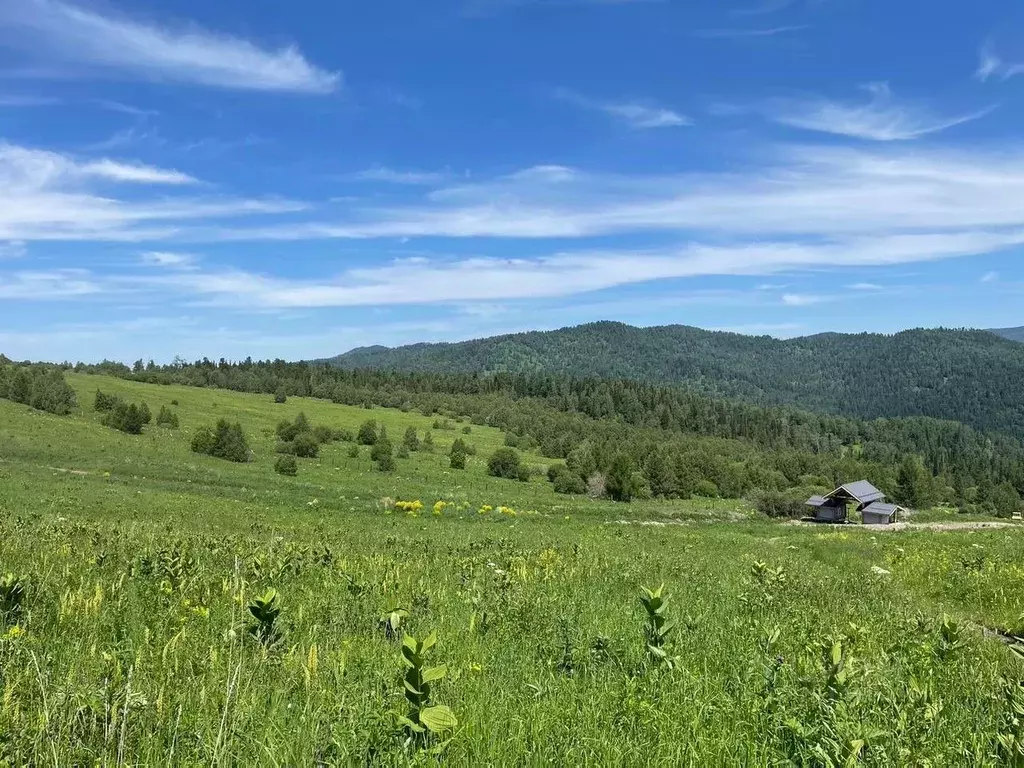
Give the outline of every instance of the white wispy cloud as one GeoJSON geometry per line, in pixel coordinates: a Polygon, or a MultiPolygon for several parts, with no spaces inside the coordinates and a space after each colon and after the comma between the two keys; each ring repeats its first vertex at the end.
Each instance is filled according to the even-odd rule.
{"type": "Polygon", "coordinates": [[[588,238],[633,233],[673,233],[692,238],[709,234],[730,239],[784,237],[833,238],[855,234],[988,232],[994,228],[1024,228],[1024,146],[999,150],[922,148],[909,151],[898,145],[866,148],[800,146],[781,148],[768,162],[726,172],[653,175],[624,175],[591,172],[559,166],[540,166],[493,179],[462,183],[431,191],[416,202],[390,205],[350,204],[345,217],[332,221],[309,221],[250,230],[221,229],[195,235],[226,240],[404,237],[500,238],[588,238]]]}
{"type": "Polygon", "coordinates": [[[0,142],[0,179],[19,180],[30,185],[41,185],[54,180],[92,177],[116,182],[158,185],[163,184],[177,185],[195,183],[196,179],[182,172],[145,165],[116,161],[107,158],[81,161],[55,152],[24,147],[0,142]]]}
{"type": "Polygon", "coordinates": [[[15,259],[23,257],[27,252],[27,248],[25,242],[14,240],[16,241],[0,242],[0,260],[9,259],[15,259]]]}
{"type": "Polygon", "coordinates": [[[996,53],[991,43],[986,43],[979,52],[979,63],[975,73],[975,78],[983,82],[993,77],[1005,80],[1020,74],[1024,74],[1024,63],[1005,61],[996,53]]]}
{"type": "Polygon", "coordinates": [[[816,294],[796,294],[788,293],[781,296],[781,301],[784,305],[798,307],[807,306],[822,303],[830,298],[825,296],[816,294]]]}
{"type": "Polygon", "coordinates": [[[319,68],[307,61],[297,48],[266,49],[246,40],[205,30],[194,24],[173,28],[112,16],[57,0],[18,0],[0,5],[0,34],[9,46],[23,48],[35,56],[44,50],[47,56],[58,61],[114,70],[128,75],[226,88],[307,93],[328,93],[340,86],[341,74],[319,68]]]}
{"type": "Polygon", "coordinates": [[[661,2],[665,0],[465,0],[462,11],[465,15],[478,17],[495,15],[500,12],[526,6],[541,5],[554,6],[593,5],[597,6],[604,5],[608,6],[655,2],[661,2]]]}
{"type": "MultiPolygon", "coordinates": [[[[545,256],[515,259],[491,257],[405,259],[377,266],[353,268],[326,279],[294,279],[233,268],[206,268],[189,271],[93,276],[101,291],[151,293],[165,299],[174,296],[237,309],[343,307],[441,304],[460,305],[491,301],[498,295],[505,301],[560,298],[630,285],[705,276],[770,275],[796,269],[878,266],[950,258],[1024,244],[1024,230],[997,235],[914,235],[850,238],[827,243],[770,243],[725,245],[685,244],[675,248],[651,251],[630,249],[555,253],[545,256]]],[[[804,306],[824,300],[821,296],[788,292],[778,298],[786,306],[804,306]]]]}
{"type": "Polygon", "coordinates": [[[635,129],[646,129],[690,126],[693,121],[688,117],[676,111],[646,103],[629,101],[622,102],[593,99],[567,89],[561,89],[556,92],[556,97],[583,109],[601,112],[635,129]]]}
{"type": "Polygon", "coordinates": [[[366,181],[407,185],[433,185],[442,183],[448,178],[448,174],[440,171],[398,170],[382,166],[375,166],[351,175],[353,179],[366,181]]]}
{"type": "Polygon", "coordinates": [[[196,179],[179,171],[109,159],[91,160],[77,158],[51,151],[0,143],[0,240],[115,240],[136,241],[166,238],[176,233],[185,222],[201,219],[221,219],[234,216],[291,212],[304,209],[303,204],[282,200],[252,200],[223,197],[150,196],[146,194],[150,186],[188,187],[196,179]]]}
{"type": "Polygon", "coordinates": [[[854,104],[822,99],[798,100],[778,100],[762,105],[761,110],[769,119],[790,127],[875,141],[902,141],[914,139],[972,121],[989,114],[995,107],[990,107],[961,115],[945,116],[935,114],[925,106],[896,100],[885,83],[876,83],[865,87],[871,97],[866,103],[854,104]]]}
{"type": "Polygon", "coordinates": [[[995,271],[989,271],[982,275],[980,282],[986,283],[990,283],[999,281],[1000,277],[999,273],[995,271]]]}
{"type": "Polygon", "coordinates": [[[846,286],[848,289],[858,291],[875,291],[884,290],[883,286],[875,283],[865,282],[858,282],[846,286]]]}
{"type": "Polygon", "coordinates": [[[140,254],[140,258],[143,264],[150,266],[183,269],[193,268],[197,260],[196,256],[192,254],[166,251],[149,251],[140,254]]]}
{"type": "Polygon", "coordinates": [[[90,278],[88,271],[72,269],[59,269],[47,271],[21,271],[10,273],[0,273],[0,300],[13,300],[26,299],[35,301],[42,300],[64,299],[102,292],[101,285],[90,278]]]}
{"type": "Polygon", "coordinates": [[[717,39],[715,38],[728,39],[761,38],[772,37],[779,35],[801,31],[807,29],[809,25],[790,25],[760,28],[724,28],[699,30],[694,33],[697,37],[717,39]]]}

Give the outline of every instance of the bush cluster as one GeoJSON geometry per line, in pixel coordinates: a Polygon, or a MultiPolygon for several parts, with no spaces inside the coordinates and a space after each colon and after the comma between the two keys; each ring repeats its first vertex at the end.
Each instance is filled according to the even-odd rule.
{"type": "Polygon", "coordinates": [[[276,452],[283,454],[295,456],[301,458],[318,458],[321,444],[328,444],[335,441],[350,441],[354,438],[349,430],[337,429],[326,426],[312,426],[304,412],[300,412],[292,423],[286,419],[277,424],[276,433],[279,439],[276,452]]]}
{"type": "Polygon", "coordinates": [[[247,440],[239,423],[230,423],[225,419],[220,419],[213,430],[208,427],[201,427],[193,437],[191,447],[193,452],[204,454],[234,462],[245,463],[249,461],[251,452],[247,440]]]}
{"type": "Polygon", "coordinates": [[[0,354],[0,399],[6,399],[29,406],[35,409],[59,415],[67,415],[77,406],[77,399],[73,389],[65,381],[63,372],[60,368],[41,365],[19,365],[11,363],[0,354]]]}
{"type": "Polygon", "coordinates": [[[97,389],[94,402],[94,409],[105,414],[101,419],[101,424],[129,434],[141,434],[144,426],[152,421],[152,415],[148,405],[144,402],[140,404],[128,403],[118,396],[106,394],[97,389]]]}
{"type": "Polygon", "coordinates": [[[294,456],[285,454],[278,456],[275,462],[274,469],[278,474],[289,476],[296,476],[298,470],[296,460],[294,456]]]}
{"type": "Polygon", "coordinates": [[[165,406],[162,406],[156,418],[156,425],[175,429],[179,427],[179,419],[176,413],[165,406]]]}

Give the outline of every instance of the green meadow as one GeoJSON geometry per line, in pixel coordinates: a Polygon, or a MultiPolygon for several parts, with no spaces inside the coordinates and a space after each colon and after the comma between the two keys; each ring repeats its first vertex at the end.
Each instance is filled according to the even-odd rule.
{"type": "MultiPolygon", "coordinates": [[[[1024,540],[1020,526],[981,530],[877,530],[808,526],[764,519],[742,501],[705,499],[619,503],[555,494],[541,472],[527,483],[489,477],[485,461],[505,440],[500,430],[453,421],[445,428],[419,413],[345,406],[315,400],[145,384],[98,376],[67,374],[80,408],[62,417],[0,399],[0,575],[0,726],[0,762],[11,765],[603,765],[900,766],[1024,765],[1024,665],[1012,637],[1024,632],[1024,540]],[[367,447],[341,441],[322,446],[318,459],[299,459],[295,478],[275,474],[276,425],[303,412],[311,423],[354,432],[371,417],[398,443],[410,425],[435,446],[399,459],[394,474],[376,471],[367,447]],[[177,430],[149,424],[139,436],[103,427],[92,405],[96,390],[177,413],[177,430]],[[222,418],[241,424],[254,454],[241,465],[191,452],[192,435],[222,418]],[[476,448],[464,471],[449,468],[447,451],[457,437],[476,448]],[[662,586],[668,601],[641,602],[642,589],[662,586]]],[[[524,452],[523,461],[544,470],[549,460],[524,452]]]]}

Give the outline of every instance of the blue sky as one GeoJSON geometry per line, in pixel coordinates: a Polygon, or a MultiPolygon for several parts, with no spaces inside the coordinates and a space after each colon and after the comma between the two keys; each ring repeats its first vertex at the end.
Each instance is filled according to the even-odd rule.
{"type": "Polygon", "coordinates": [[[606,319],[645,325],[676,323],[786,336],[825,331],[891,331],[914,326],[1003,326],[1024,324],[1019,256],[1024,245],[1024,14],[1001,2],[818,0],[380,0],[370,3],[307,0],[213,3],[196,0],[8,0],[0,5],[0,352],[31,359],[317,357],[367,344],[459,339],[606,319]]]}

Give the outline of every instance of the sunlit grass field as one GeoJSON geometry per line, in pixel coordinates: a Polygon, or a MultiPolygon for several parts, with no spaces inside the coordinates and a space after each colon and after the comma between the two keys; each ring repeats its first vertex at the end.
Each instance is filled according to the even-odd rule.
{"type": "MultiPolygon", "coordinates": [[[[1024,737],[1023,664],[999,636],[1024,630],[1024,546],[1021,531],[887,532],[788,525],[760,519],[742,501],[701,500],[623,504],[556,495],[542,475],[525,484],[486,476],[486,457],[504,442],[498,430],[453,421],[454,430],[431,430],[436,417],[293,398],[276,405],[270,397],[70,375],[81,411],[62,418],[0,400],[0,573],[10,572],[25,589],[16,602],[8,582],[0,583],[0,757],[12,765],[136,764],[235,765],[775,765],[1007,765],[1024,737]],[[303,411],[312,423],[353,430],[371,417],[398,443],[409,425],[433,435],[435,451],[412,453],[392,475],[374,471],[366,446],[352,459],[348,442],[329,444],[292,479],[274,473],[275,424],[303,411]],[[411,710],[402,685],[401,640],[406,631],[419,639],[437,632],[426,664],[446,667],[429,692],[430,703],[449,707],[458,724],[434,734],[414,735],[400,719],[411,710]],[[91,406],[95,389],[176,411],[182,424],[177,431],[149,425],[140,437],[102,427],[91,406]],[[191,434],[221,418],[241,422],[256,456],[249,464],[233,464],[190,452],[191,434]],[[647,648],[639,587],[663,584],[670,599],[661,613],[676,625],[665,635],[664,658],[647,648]],[[280,613],[270,633],[261,634],[250,607],[273,588],[280,613]],[[464,471],[449,469],[446,451],[457,436],[477,448],[464,471]],[[423,509],[407,514],[392,502],[419,500],[423,509]]],[[[525,461],[543,468],[548,460],[527,453],[525,461]]]]}

